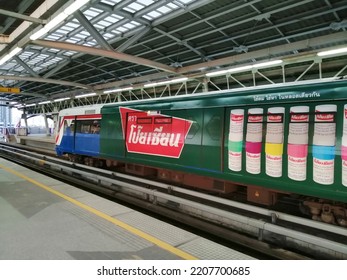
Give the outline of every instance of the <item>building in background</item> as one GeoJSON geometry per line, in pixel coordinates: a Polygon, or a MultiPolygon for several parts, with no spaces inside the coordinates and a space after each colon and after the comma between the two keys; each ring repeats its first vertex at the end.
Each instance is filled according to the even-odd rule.
{"type": "Polygon", "coordinates": [[[11,125],[13,124],[12,119],[11,109],[8,107],[7,107],[5,102],[1,101],[0,104],[0,125],[5,126],[11,125]]]}

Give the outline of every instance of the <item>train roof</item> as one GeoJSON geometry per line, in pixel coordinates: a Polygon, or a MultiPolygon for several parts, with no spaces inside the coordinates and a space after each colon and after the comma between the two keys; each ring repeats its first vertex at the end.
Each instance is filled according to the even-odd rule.
{"type": "MultiPolygon", "coordinates": [[[[253,103],[254,99],[253,97],[249,98],[250,95],[270,95],[275,92],[279,93],[284,92],[288,93],[288,89],[293,89],[295,95],[298,92],[308,88],[312,91],[315,88],[324,88],[325,86],[329,86],[333,83],[336,85],[347,86],[347,79],[335,78],[331,78],[327,79],[323,79],[319,81],[315,80],[310,81],[296,82],[279,84],[233,89],[228,90],[194,94],[172,96],[148,99],[119,102],[76,107],[62,110],[59,113],[60,116],[83,115],[88,114],[101,114],[102,112],[107,113],[115,107],[128,106],[137,106],[135,107],[147,106],[153,103],[157,105],[162,104],[163,108],[161,109],[166,109],[173,108],[172,103],[176,102],[181,104],[179,106],[183,107],[192,105],[188,101],[195,101],[194,105],[198,106],[201,103],[198,101],[217,99],[214,97],[229,98],[239,98],[246,105],[253,103]]],[[[210,106],[218,106],[223,105],[223,101],[217,103],[212,102],[210,106]]],[[[300,101],[306,100],[305,96],[301,96],[300,101]]],[[[317,96],[311,96],[307,99],[311,99],[317,96]]],[[[204,106],[208,105],[205,101],[204,106]]],[[[291,100],[295,98],[287,98],[291,100]]],[[[330,97],[333,98],[332,94],[330,97]]]]}
{"type": "Polygon", "coordinates": [[[59,112],[59,116],[70,116],[76,115],[95,114],[100,114],[101,112],[101,108],[105,105],[103,104],[98,104],[96,105],[92,105],[77,107],[72,108],[64,109],[59,112]]]}
{"type": "Polygon", "coordinates": [[[319,81],[315,80],[309,81],[295,82],[260,86],[225,90],[203,93],[172,96],[155,98],[142,100],[137,100],[105,104],[102,110],[109,108],[124,106],[138,106],[152,104],[162,104],[174,102],[185,102],[193,100],[207,100],[229,98],[240,98],[245,97],[245,102],[253,100],[253,98],[246,98],[252,95],[266,95],[276,93],[283,93],[287,94],[291,89],[297,92],[310,89],[311,91],[315,88],[323,88],[328,86],[330,87],[333,83],[337,86],[347,86],[347,79],[339,78],[330,78],[326,79],[323,79],[319,81]]]}

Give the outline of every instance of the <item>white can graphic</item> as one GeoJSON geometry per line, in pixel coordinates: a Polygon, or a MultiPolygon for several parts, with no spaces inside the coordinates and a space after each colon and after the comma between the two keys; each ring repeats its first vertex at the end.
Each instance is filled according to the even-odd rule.
{"type": "Polygon", "coordinates": [[[315,111],[315,122],[314,126],[313,147],[312,151],[313,157],[313,180],[320,184],[326,185],[330,185],[334,183],[334,162],[335,154],[336,132],[336,125],[335,116],[337,109],[337,105],[331,104],[322,105],[316,106],[315,111]]]}
{"type": "Polygon", "coordinates": [[[245,147],[246,151],[246,172],[253,174],[259,174],[261,171],[261,157],[263,126],[263,108],[253,108],[248,110],[247,120],[246,143],[245,147]]]}
{"type": "Polygon", "coordinates": [[[288,157],[288,177],[293,180],[300,181],[306,180],[307,172],[308,141],[309,119],[309,106],[295,106],[290,108],[290,121],[289,126],[288,145],[287,149],[288,157]]]}
{"type": "Polygon", "coordinates": [[[265,142],[268,143],[274,143],[281,144],[283,143],[284,127],[284,116],[285,108],[283,107],[273,107],[268,109],[267,121],[266,138],[265,142]]]}
{"type": "Polygon", "coordinates": [[[268,109],[267,122],[265,150],[266,156],[265,167],[265,171],[268,176],[275,177],[282,177],[282,168],[283,148],[284,126],[284,117],[285,107],[273,107],[268,109]]]}
{"type": "Polygon", "coordinates": [[[315,107],[315,120],[314,129],[313,144],[323,146],[335,146],[336,141],[335,136],[336,138],[336,129],[335,114],[337,110],[337,105],[330,104],[328,105],[320,105],[315,107]]]}
{"type": "Polygon", "coordinates": [[[228,148],[228,166],[230,170],[235,171],[241,171],[242,167],[242,154],[243,138],[244,116],[244,109],[235,109],[230,111],[230,120],[228,148]]]}

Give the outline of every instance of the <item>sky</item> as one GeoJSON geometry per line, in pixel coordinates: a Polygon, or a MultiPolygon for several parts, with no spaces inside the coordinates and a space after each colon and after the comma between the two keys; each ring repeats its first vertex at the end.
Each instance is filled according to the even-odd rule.
{"type": "MultiPolygon", "coordinates": [[[[28,126],[45,126],[44,117],[41,115],[34,117],[28,119],[28,126]]],[[[24,113],[16,108],[12,108],[12,121],[15,126],[16,126],[21,117],[21,115],[24,113]]],[[[48,119],[49,128],[53,126],[53,121],[50,119],[48,119]]],[[[21,126],[25,126],[24,120],[21,120],[21,126]]]]}

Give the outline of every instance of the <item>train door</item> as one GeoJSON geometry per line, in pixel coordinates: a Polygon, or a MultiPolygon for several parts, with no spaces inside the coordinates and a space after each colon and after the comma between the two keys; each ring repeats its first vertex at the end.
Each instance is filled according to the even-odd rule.
{"type": "Polygon", "coordinates": [[[83,117],[77,117],[77,122],[75,136],[75,153],[94,156],[99,155],[100,149],[100,119],[90,119],[83,117]]]}

